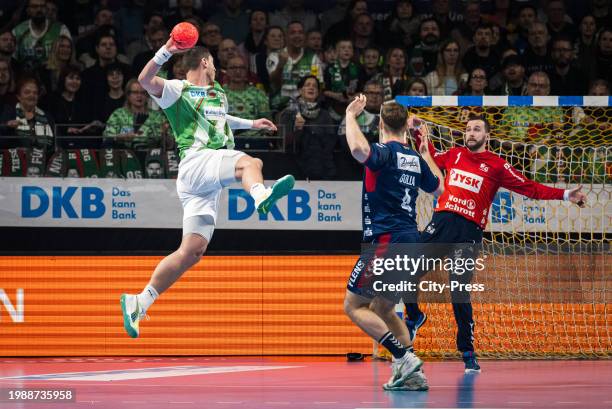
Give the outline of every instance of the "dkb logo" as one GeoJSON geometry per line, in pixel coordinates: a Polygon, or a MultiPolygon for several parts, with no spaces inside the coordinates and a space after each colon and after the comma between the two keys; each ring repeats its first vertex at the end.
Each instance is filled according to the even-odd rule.
{"type": "Polygon", "coordinates": [[[21,217],[26,218],[37,218],[42,216],[51,208],[53,219],[62,218],[62,213],[70,219],[75,219],[79,218],[90,219],[101,218],[105,213],[106,208],[103,202],[104,197],[104,193],[102,189],[95,187],[69,187],[62,191],[62,187],[52,187],[50,194],[42,188],[37,186],[23,186],[21,197],[21,217]],[[80,190],[81,204],[79,216],[72,203],[73,198],[79,189],[80,190]]]}
{"type": "MultiPolygon", "coordinates": [[[[302,221],[306,220],[311,216],[312,210],[309,204],[310,196],[308,192],[304,190],[294,189],[287,195],[287,207],[284,216],[278,206],[280,202],[271,207],[269,214],[274,221],[302,221]]],[[[245,220],[252,216],[256,212],[254,201],[250,195],[241,189],[229,189],[228,219],[238,221],[245,220]]],[[[268,220],[268,215],[259,215],[259,220],[264,221],[268,220]]]]}

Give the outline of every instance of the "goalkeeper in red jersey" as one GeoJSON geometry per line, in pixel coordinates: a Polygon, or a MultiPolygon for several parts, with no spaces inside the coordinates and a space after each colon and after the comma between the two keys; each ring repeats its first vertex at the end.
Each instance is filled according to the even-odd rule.
{"type": "MultiPolygon", "coordinates": [[[[425,243],[463,243],[480,244],[487,221],[490,207],[497,191],[502,187],[533,199],[550,200],[568,200],[584,208],[586,197],[579,187],[569,190],[565,190],[546,186],[528,179],[499,156],[486,149],[490,127],[486,119],[479,116],[471,116],[467,122],[464,139],[466,147],[455,147],[443,152],[437,152],[430,141],[428,150],[435,153],[433,157],[436,164],[441,170],[446,172],[444,193],[439,198],[431,221],[421,234],[421,241],[425,243]]],[[[460,303],[456,294],[451,293],[454,315],[458,328],[456,341],[458,350],[462,353],[466,373],[480,371],[473,344],[474,336],[474,324],[472,307],[468,293],[460,303]]],[[[425,322],[427,318],[426,314],[420,310],[416,302],[406,303],[406,320],[411,340],[415,338],[417,331],[425,322]]],[[[416,115],[409,118],[409,126],[414,132],[417,144],[421,145],[420,136],[421,132],[428,132],[427,127],[416,115]]],[[[467,283],[471,280],[473,270],[456,277],[460,282],[467,283]]],[[[472,247],[473,257],[478,251],[472,247]]],[[[418,275],[424,275],[426,270],[418,275]]]]}

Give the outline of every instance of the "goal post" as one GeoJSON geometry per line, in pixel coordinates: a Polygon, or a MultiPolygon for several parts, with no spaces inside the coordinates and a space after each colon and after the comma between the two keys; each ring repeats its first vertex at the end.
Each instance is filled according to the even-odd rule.
{"type": "MultiPolygon", "coordinates": [[[[583,210],[568,202],[532,200],[504,189],[498,191],[492,206],[483,244],[483,254],[487,256],[487,267],[481,279],[494,285],[495,297],[472,297],[475,322],[475,347],[480,356],[500,358],[535,358],[608,357],[612,355],[610,324],[612,320],[611,296],[612,262],[610,247],[612,210],[612,97],[570,96],[483,96],[429,96],[423,97],[399,96],[395,100],[428,123],[433,144],[440,150],[462,145],[466,121],[470,114],[484,115],[491,125],[489,150],[499,155],[529,178],[551,186],[566,188],[582,185],[589,201],[583,210]]],[[[451,305],[444,303],[431,303],[421,306],[428,314],[428,322],[419,332],[415,345],[417,352],[436,357],[456,356],[455,343],[456,328],[451,305]]],[[[417,215],[421,231],[431,218],[434,200],[432,196],[422,193],[417,204],[417,215]]]]}

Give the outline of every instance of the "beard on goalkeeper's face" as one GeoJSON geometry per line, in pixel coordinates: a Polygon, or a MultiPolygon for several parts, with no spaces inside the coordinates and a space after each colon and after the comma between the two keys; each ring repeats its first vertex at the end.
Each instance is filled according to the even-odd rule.
{"type": "Polygon", "coordinates": [[[468,135],[467,134],[465,144],[466,142],[466,146],[470,151],[475,152],[479,151],[482,148],[486,142],[486,135],[477,136],[473,135],[468,135]]]}

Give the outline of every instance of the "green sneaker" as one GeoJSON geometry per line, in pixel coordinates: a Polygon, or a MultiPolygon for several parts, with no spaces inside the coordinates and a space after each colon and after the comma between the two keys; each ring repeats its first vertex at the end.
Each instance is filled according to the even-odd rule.
{"type": "Polygon", "coordinates": [[[295,183],[295,178],[291,175],[286,175],[276,181],[272,187],[268,189],[269,193],[263,200],[256,205],[258,213],[264,215],[268,213],[273,205],[280,199],[288,194],[293,188],[295,183]]]}
{"type": "Polygon", "coordinates": [[[138,303],[137,296],[129,294],[122,294],[120,300],[123,315],[123,319],[124,327],[129,336],[136,339],[139,335],[139,322],[143,314],[140,307],[138,303]]]}

